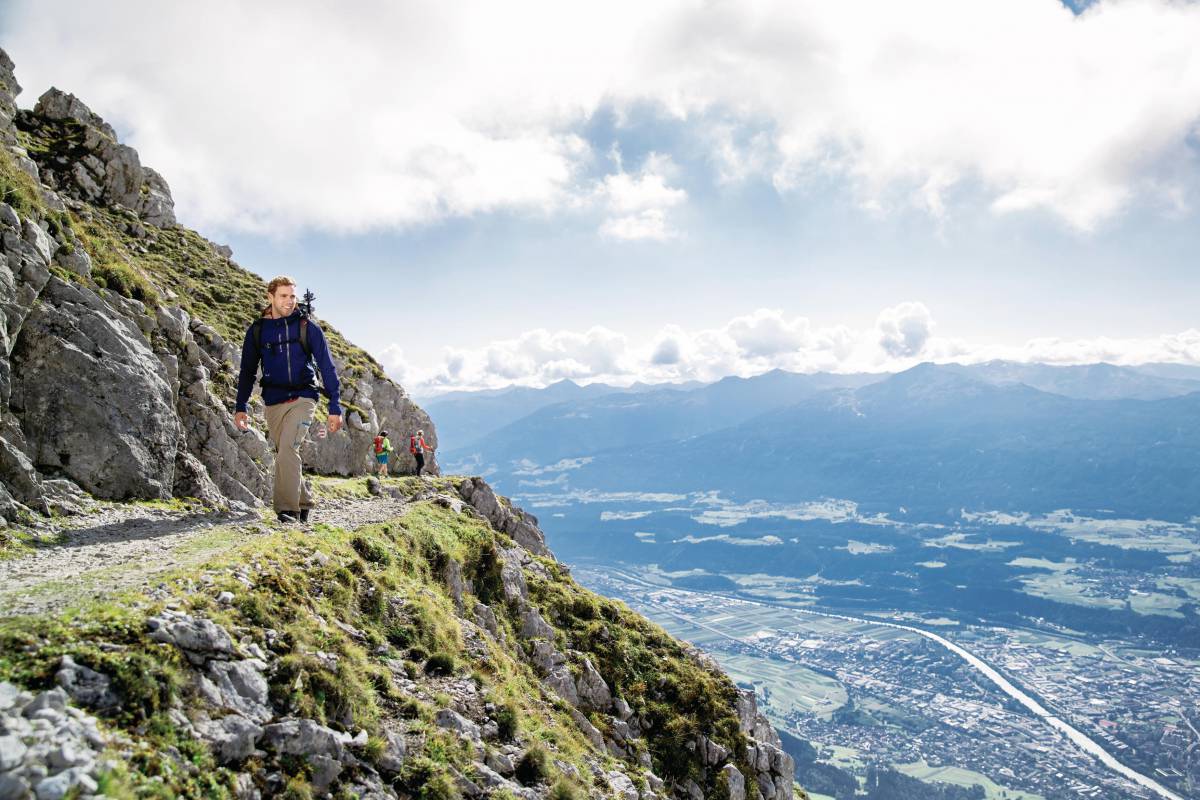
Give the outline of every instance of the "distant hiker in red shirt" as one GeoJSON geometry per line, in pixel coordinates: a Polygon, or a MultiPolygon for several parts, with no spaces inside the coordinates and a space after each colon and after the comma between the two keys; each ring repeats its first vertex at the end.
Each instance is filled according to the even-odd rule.
{"type": "Polygon", "coordinates": [[[373,449],[377,464],[376,472],[381,477],[385,478],[388,476],[389,458],[394,449],[390,441],[386,430],[381,430],[377,436],[373,439],[373,449]]]}
{"type": "Polygon", "coordinates": [[[420,476],[425,463],[424,452],[434,450],[427,445],[423,437],[423,430],[418,430],[410,439],[410,451],[413,455],[416,461],[416,475],[420,476]]]}

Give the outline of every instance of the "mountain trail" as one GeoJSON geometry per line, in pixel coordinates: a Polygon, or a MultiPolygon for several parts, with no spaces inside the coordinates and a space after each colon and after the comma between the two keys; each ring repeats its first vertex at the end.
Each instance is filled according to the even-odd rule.
{"type": "MultiPolygon", "coordinates": [[[[281,527],[278,523],[264,521],[264,512],[189,511],[141,505],[99,504],[91,512],[50,521],[40,528],[41,537],[32,552],[0,562],[0,617],[42,613],[62,608],[79,601],[136,586],[152,586],[154,576],[187,565],[202,562],[253,537],[264,535],[281,527]]],[[[403,515],[410,502],[396,497],[383,496],[366,498],[324,499],[312,513],[311,525],[326,523],[352,530],[403,515]]]]}

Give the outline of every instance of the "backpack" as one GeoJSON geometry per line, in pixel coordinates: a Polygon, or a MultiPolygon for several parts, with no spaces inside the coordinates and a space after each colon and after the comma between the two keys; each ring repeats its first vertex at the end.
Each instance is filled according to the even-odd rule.
{"type": "Polygon", "coordinates": [[[384,451],[383,443],[384,439],[382,436],[376,436],[374,439],[374,451],[376,455],[383,453],[384,451]]]}
{"type": "MultiPolygon", "coordinates": [[[[307,339],[307,329],[308,321],[307,317],[302,316],[300,321],[299,336],[299,341],[309,361],[312,361],[312,351],[307,339]]],[[[262,328],[263,318],[260,317],[252,323],[252,337],[256,348],[261,358],[262,348],[262,328]]]]}
{"type": "MultiPolygon", "coordinates": [[[[308,363],[313,362],[313,354],[308,339],[307,333],[308,319],[306,315],[302,315],[299,324],[299,342],[305,354],[308,363]]],[[[251,328],[252,340],[261,359],[262,353],[262,330],[263,320],[261,316],[252,323],[251,328]]],[[[328,397],[328,392],[322,384],[322,379],[320,369],[314,366],[314,371],[317,390],[328,397]]]]}
{"type": "Polygon", "coordinates": [[[415,455],[421,451],[418,444],[418,437],[414,434],[410,439],[410,452],[415,455]]]}

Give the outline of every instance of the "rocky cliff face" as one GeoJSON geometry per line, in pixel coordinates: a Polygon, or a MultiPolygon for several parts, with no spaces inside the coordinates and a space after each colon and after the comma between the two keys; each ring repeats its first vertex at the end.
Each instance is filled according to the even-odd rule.
{"type": "MultiPolygon", "coordinates": [[[[11,522],[23,513],[70,509],[76,486],[102,499],[195,497],[214,504],[257,504],[270,493],[271,453],[261,432],[240,433],[232,426],[231,413],[242,335],[263,304],[264,282],[233,263],[230,251],[176,224],[169,185],[78,98],[51,88],[30,111],[18,111],[14,98],[20,91],[10,59],[0,50],[0,339],[0,517],[11,522]]],[[[383,423],[398,433],[423,428],[434,446],[437,432],[426,414],[364,353],[323,322],[338,363],[347,411],[345,432],[305,443],[305,463],[320,473],[360,474],[370,467],[370,441],[383,423]]],[[[413,469],[411,457],[403,451],[396,472],[413,469]]]]}
{"type": "Polygon", "coordinates": [[[548,551],[536,521],[476,478],[374,482],[374,490],[410,495],[401,517],[349,531],[333,527],[251,534],[218,561],[176,574],[152,588],[86,609],[0,621],[0,798],[123,796],[205,797],[525,798],[644,800],[790,800],[794,766],[749,694],[740,693],[715,664],[617,603],[581,589],[548,551]]]}

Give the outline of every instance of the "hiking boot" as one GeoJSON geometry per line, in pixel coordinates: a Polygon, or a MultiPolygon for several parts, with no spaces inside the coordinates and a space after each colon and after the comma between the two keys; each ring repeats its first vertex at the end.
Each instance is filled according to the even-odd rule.
{"type": "Polygon", "coordinates": [[[279,522],[285,524],[297,522],[298,517],[297,511],[277,511],[277,517],[279,522]]]}
{"type": "Polygon", "coordinates": [[[299,510],[299,523],[308,523],[311,509],[309,508],[304,508],[299,510]]]}

